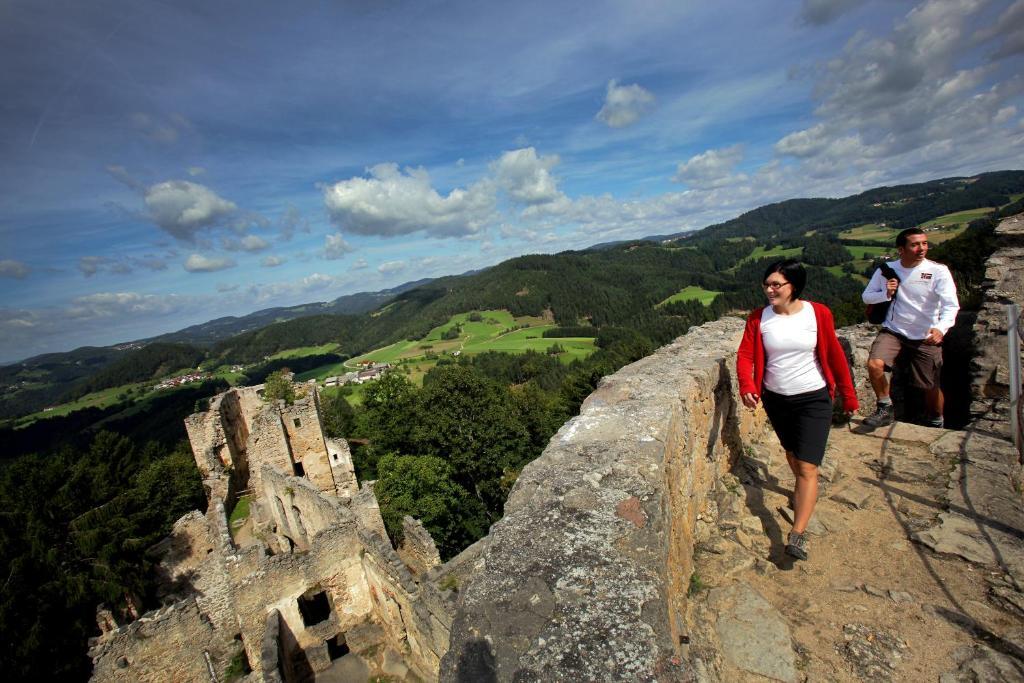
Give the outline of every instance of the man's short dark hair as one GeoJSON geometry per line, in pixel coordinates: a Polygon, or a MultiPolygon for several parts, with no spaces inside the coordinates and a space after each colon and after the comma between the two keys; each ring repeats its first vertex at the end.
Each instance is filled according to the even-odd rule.
{"type": "Polygon", "coordinates": [[[925,231],[919,227],[906,228],[898,234],[895,241],[896,247],[905,247],[909,236],[912,235],[925,234],[925,231]]]}
{"type": "Polygon", "coordinates": [[[764,282],[772,273],[780,273],[792,287],[792,299],[798,299],[801,295],[806,283],[806,270],[800,262],[794,259],[785,259],[772,264],[767,268],[763,277],[764,282]]]}

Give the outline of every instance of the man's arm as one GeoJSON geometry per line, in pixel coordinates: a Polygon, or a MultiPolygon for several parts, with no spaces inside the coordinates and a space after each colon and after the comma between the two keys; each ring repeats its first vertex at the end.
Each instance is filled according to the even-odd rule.
{"type": "Polygon", "coordinates": [[[865,304],[873,304],[882,303],[890,299],[887,289],[887,281],[880,268],[875,270],[872,276],[862,294],[862,299],[865,304]]]}
{"type": "Polygon", "coordinates": [[[933,327],[945,335],[955,322],[959,306],[955,283],[948,268],[944,268],[945,272],[942,277],[936,284],[936,292],[939,298],[939,308],[936,322],[933,327]]]}

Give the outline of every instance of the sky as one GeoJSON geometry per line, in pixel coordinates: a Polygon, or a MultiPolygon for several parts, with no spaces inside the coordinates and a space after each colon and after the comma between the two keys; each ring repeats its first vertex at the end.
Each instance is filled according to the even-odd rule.
{"type": "Polygon", "coordinates": [[[403,282],[482,268],[525,253],[551,253],[605,242],[702,228],[764,204],[796,197],[839,197],[880,186],[1024,167],[1024,0],[776,0],[435,2],[398,0],[329,2],[93,0],[0,0],[0,363],[43,353],[140,339],[220,317],[392,287],[403,282]]]}

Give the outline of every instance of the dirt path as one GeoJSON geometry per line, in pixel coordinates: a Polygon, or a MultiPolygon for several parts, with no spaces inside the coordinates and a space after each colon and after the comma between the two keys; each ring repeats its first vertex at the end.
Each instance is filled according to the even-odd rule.
{"type": "MultiPolygon", "coordinates": [[[[787,508],[794,481],[773,436],[753,448],[738,473],[742,488],[734,488],[738,501],[719,503],[719,534],[698,548],[696,570],[700,578],[691,608],[697,627],[716,632],[725,655],[717,663],[722,680],[860,681],[865,680],[940,681],[981,680],[1024,680],[1024,621],[1019,613],[991,600],[992,585],[1013,580],[998,563],[971,563],[951,554],[938,554],[911,538],[936,526],[938,515],[950,506],[947,485],[960,457],[941,445],[959,438],[958,433],[903,425],[888,436],[857,434],[844,427],[833,429],[822,475],[822,488],[811,528],[809,561],[795,562],[783,553],[784,538],[791,525],[780,509],[787,508]],[[761,608],[746,586],[764,598],[787,625],[793,651],[792,661],[774,661],[762,651],[763,665],[746,666],[745,656],[726,642],[737,633],[742,641],[744,614],[761,608]],[[980,675],[960,678],[961,664],[980,675]]],[[[749,638],[770,630],[752,621],[749,638]]],[[[979,518],[979,529],[998,522],[979,518]]]]}

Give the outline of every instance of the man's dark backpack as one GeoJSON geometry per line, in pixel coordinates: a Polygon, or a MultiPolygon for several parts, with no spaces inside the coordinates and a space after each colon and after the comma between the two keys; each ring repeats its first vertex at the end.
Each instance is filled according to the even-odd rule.
{"type": "MultiPolygon", "coordinates": [[[[865,312],[868,322],[872,324],[882,324],[885,320],[892,302],[892,298],[890,300],[879,303],[866,305],[865,312]]],[[[898,275],[888,264],[883,262],[879,267],[885,280],[893,279],[900,280],[898,275]]]]}

